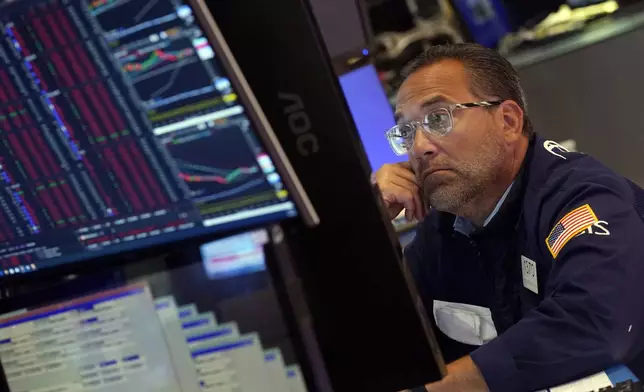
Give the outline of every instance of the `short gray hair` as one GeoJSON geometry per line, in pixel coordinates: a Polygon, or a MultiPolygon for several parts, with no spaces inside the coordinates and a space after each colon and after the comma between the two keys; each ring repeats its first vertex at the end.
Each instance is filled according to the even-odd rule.
{"type": "Polygon", "coordinates": [[[474,95],[481,99],[487,99],[492,96],[504,100],[513,100],[520,106],[524,113],[523,133],[531,137],[534,132],[532,124],[528,116],[525,95],[520,83],[519,75],[511,63],[494,50],[472,43],[433,46],[416,59],[407,67],[407,77],[420,69],[437,63],[443,60],[457,60],[464,65],[470,76],[471,84],[470,89],[474,95]]]}

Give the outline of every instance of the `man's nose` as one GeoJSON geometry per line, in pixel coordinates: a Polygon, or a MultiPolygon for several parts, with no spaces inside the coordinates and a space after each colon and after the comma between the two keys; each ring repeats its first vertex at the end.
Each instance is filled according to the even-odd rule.
{"type": "Polygon", "coordinates": [[[414,157],[419,158],[424,156],[433,155],[437,153],[437,147],[436,143],[432,140],[433,138],[429,135],[422,129],[422,125],[418,125],[415,134],[414,142],[411,153],[414,157]]]}

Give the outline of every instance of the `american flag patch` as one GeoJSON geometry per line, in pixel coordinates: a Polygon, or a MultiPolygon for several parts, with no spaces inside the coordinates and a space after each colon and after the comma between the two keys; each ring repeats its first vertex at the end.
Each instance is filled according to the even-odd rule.
{"type": "Polygon", "coordinates": [[[598,219],[589,204],[587,204],[572,211],[563,217],[554,227],[545,241],[549,250],[555,259],[567,242],[591,226],[598,221],[598,219]]]}

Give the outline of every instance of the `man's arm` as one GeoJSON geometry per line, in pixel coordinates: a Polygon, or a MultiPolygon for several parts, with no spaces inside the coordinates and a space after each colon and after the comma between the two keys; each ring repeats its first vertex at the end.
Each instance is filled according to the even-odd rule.
{"type": "Polygon", "coordinates": [[[543,243],[543,250],[554,263],[545,291],[545,299],[518,323],[496,339],[474,351],[470,357],[449,366],[450,375],[443,381],[429,387],[431,391],[486,390],[480,381],[484,380],[491,391],[532,391],[554,386],[585,377],[618,364],[626,364],[644,350],[644,283],[644,223],[633,207],[629,189],[617,180],[603,179],[607,185],[580,183],[548,200],[543,206],[539,241],[543,243]],[[544,244],[552,230],[567,213],[587,204],[607,229],[602,235],[582,235],[570,239],[560,251],[553,255],[544,244]]]}

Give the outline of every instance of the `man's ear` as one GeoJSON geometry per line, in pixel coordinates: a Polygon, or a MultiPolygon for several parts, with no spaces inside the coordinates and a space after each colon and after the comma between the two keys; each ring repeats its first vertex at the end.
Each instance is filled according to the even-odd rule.
{"type": "Polygon", "coordinates": [[[521,107],[515,101],[507,100],[501,104],[498,112],[500,116],[500,120],[502,123],[505,137],[508,142],[514,141],[522,135],[524,123],[524,113],[521,107]]]}

